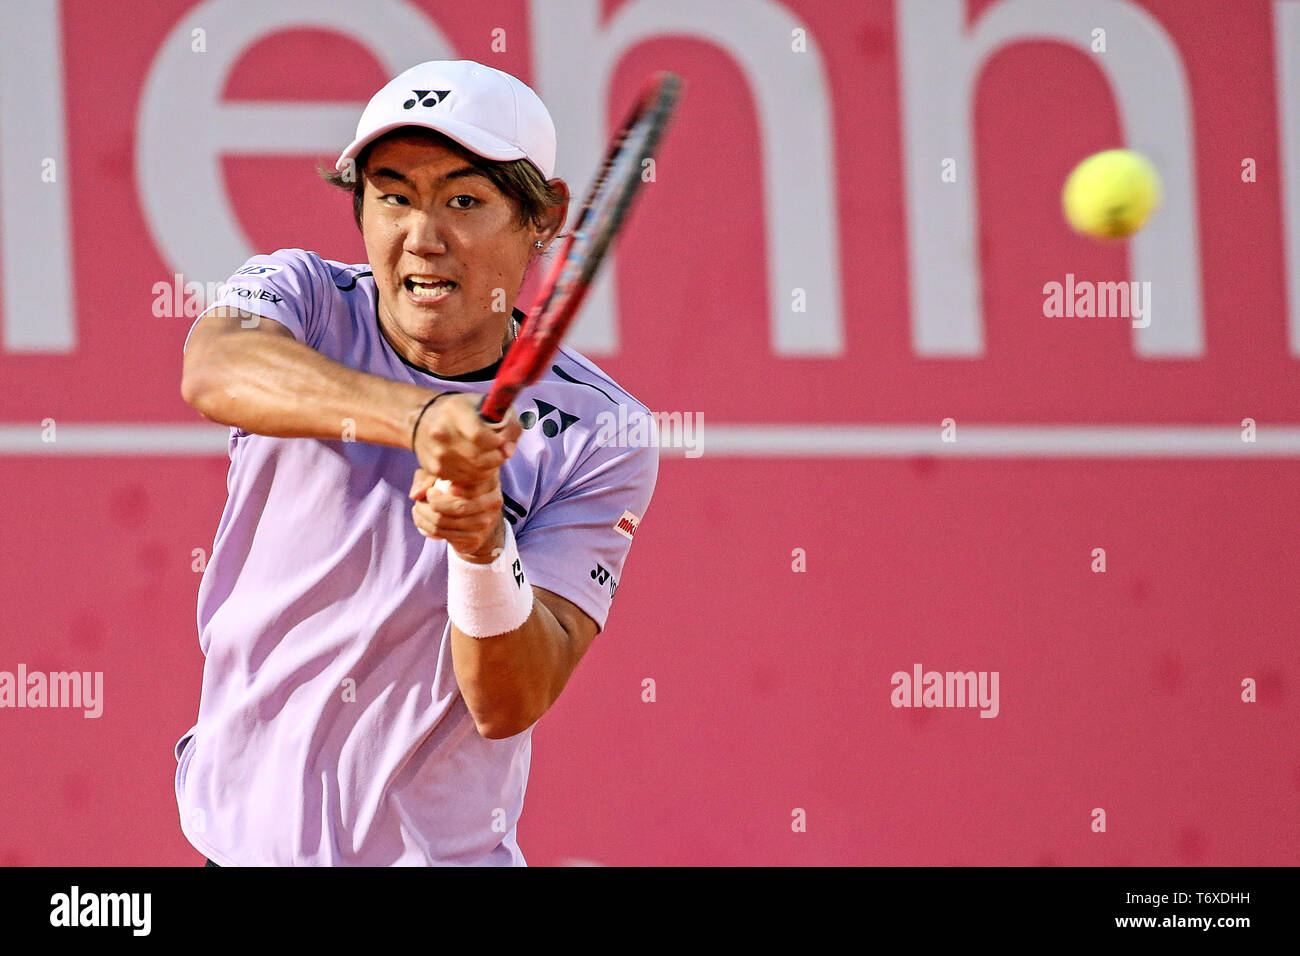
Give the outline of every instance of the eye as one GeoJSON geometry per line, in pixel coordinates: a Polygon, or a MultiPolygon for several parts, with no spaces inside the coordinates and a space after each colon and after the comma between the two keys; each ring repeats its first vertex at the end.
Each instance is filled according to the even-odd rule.
{"type": "Polygon", "coordinates": [[[392,205],[408,205],[409,203],[406,197],[399,194],[385,194],[378,197],[381,203],[392,205]]]}
{"type": "Polygon", "coordinates": [[[467,195],[459,195],[452,198],[449,203],[455,209],[467,210],[478,204],[479,201],[474,197],[467,195]]]}

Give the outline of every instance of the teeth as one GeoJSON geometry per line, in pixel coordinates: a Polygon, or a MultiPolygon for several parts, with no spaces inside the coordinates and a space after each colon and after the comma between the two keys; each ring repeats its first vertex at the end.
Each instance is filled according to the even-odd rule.
{"type": "Polygon", "coordinates": [[[449,280],[428,280],[412,278],[408,278],[406,283],[409,289],[418,297],[439,298],[449,293],[454,289],[456,284],[449,280]]]}

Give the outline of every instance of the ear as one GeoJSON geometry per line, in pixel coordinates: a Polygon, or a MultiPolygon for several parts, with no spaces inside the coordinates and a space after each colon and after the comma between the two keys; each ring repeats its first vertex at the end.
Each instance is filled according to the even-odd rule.
{"type": "Polygon", "coordinates": [[[545,243],[549,243],[563,228],[567,217],[570,200],[570,194],[567,184],[561,179],[556,178],[547,182],[551,189],[562,197],[561,202],[548,208],[545,213],[543,227],[537,230],[536,237],[545,243]]]}

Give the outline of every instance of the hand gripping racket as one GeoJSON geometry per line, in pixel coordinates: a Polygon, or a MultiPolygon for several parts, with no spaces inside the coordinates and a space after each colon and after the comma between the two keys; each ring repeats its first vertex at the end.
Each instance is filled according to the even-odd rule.
{"type": "Polygon", "coordinates": [[[603,166],[586,199],[575,224],[538,293],[533,306],[480,405],[479,413],[486,422],[499,423],[519,391],[536,381],[550,361],[581,304],[605,254],[620,227],[642,180],[643,160],[652,157],[677,102],[683,84],[677,75],[665,72],[656,74],[648,81],[634,107],[613,140],[603,166]]]}

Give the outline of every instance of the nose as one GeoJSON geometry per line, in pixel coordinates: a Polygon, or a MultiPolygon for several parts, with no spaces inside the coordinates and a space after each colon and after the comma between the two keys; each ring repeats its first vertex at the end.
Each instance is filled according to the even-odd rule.
{"type": "Polygon", "coordinates": [[[427,211],[415,210],[410,214],[404,244],[405,251],[419,257],[424,257],[443,254],[448,250],[438,219],[427,211]]]}

